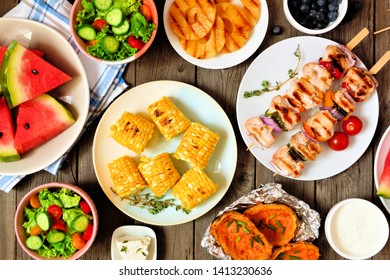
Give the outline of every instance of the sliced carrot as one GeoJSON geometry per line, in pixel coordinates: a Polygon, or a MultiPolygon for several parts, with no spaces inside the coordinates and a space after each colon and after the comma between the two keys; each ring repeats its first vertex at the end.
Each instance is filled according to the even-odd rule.
{"type": "Polygon", "coordinates": [[[29,202],[30,202],[31,207],[36,208],[36,209],[41,207],[41,204],[39,200],[38,195],[34,194],[36,195],[34,195],[31,197],[29,202]]]}

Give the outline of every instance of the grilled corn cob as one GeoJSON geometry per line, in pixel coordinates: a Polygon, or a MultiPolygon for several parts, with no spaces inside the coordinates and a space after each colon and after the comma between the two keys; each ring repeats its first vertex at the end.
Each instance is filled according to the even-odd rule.
{"type": "Polygon", "coordinates": [[[133,114],[129,112],[124,112],[114,125],[111,126],[111,131],[110,135],[120,144],[124,146],[138,154],[142,153],[148,142],[151,138],[153,134],[154,128],[154,124],[150,121],[140,116],[133,114]]]}
{"type": "Polygon", "coordinates": [[[119,197],[123,198],[129,196],[129,195],[138,193],[142,190],[147,187],[147,184],[139,171],[135,162],[130,156],[125,155],[112,161],[108,165],[109,170],[111,178],[114,184],[112,189],[119,197]]]}
{"type": "Polygon", "coordinates": [[[163,96],[160,100],[152,104],[148,107],[148,111],[152,119],[166,140],[169,140],[183,132],[190,126],[191,122],[175,105],[170,99],[165,96],[163,96]]]}
{"type": "Polygon", "coordinates": [[[168,153],[165,152],[156,156],[152,159],[145,157],[141,157],[139,166],[137,167],[142,175],[152,191],[156,196],[161,196],[165,194],[180,178],[180,174],[175,167],[173,161],[168,153]]]}
{"type": "Polygon", "coordinates": [[[184,208],[191,209],[203,202],[216,192],[218,185],[212,181],[204,171],[198,167],[193,167],[183,174],[183,175],[176,185],[173,187],[172,194],[180,200],[184,208]]]}
{"type": "Polygon", "coordinates": [[[184,160],[191,163],[193,166],[197,166],[202,169],[206,167],[210,159],[214,152],[220,137],[219,134],[212,131],[203,125],[194,121],[186,131],[178,147],[173,156],[178,159],[184,160]]]}

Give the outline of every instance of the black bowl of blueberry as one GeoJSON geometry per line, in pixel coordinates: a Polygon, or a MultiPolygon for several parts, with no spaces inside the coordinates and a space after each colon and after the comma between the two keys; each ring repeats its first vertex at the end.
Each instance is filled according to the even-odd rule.
{"type": "Polygon", "coordinates": [[[348,6],[348,0],[284,0],[283,6],[286,17],[292,26],[303,33],[315,35],[316,34],[323,34],[335,28],[343,19],[346,14],[348,6]]]}

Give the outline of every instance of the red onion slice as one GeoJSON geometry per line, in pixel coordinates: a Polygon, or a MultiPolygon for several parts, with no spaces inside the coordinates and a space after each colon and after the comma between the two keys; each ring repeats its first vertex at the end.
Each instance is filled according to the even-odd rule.
{"type": "Polygon", "coordinates": [[[282,130],[273,118],[264,116],[265,115],[261,115],[260,117],[263,122],[268,126],[272,127],[275,132],[282,132],[282,130]]]}
{"type": "Polygon", "coordinates": [[[344,45],[341,45],[341,44],[337,46],[345,55],[346,53],[347,58],[350,63],[352,67],[356,66],[357,62],[357,59],[355,54],[344,45]]]}
{"type": "Polygon", "coordinates": [[[320,110],[327,111],[329,111],[334,118],[338,121],[341,121],[345,116],[341,113],[335,108],[331,107],[320,107],[320,110]]]}

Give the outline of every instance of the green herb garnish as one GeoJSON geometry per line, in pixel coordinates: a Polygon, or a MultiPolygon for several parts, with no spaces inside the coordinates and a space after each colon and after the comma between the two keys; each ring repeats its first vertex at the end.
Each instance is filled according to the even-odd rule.
{"type": "Polygon", "coordinates": [[[296,65],[295,69],[288,69],[287,74],[288,74],[288,78],[282,82],[275,81],[275,85],[270,85],[270,84],[267,80],[263,80],[261,83],[261,89],[258,89],[250,91],[245,91],[243,97],[245,98],[249,98],[253,96],[259,96],[264,93],[266,92],[277,91],[285,84],[290,80],[295,77],[298,73],[298,69],[300,65],[302,59],[302,55],[298,45],[296,50],[295,50],[294,54],[298,59],[297,65],[296,65]]]}

